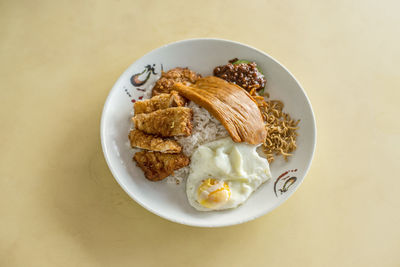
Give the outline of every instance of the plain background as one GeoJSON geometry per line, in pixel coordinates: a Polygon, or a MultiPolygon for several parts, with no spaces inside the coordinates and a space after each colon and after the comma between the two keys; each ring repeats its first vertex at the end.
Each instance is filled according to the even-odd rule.
{"type": "Polygon", "coordinates": [[[178,1],[10,1],[0,0],[0,266],[400,266],[400,198],[399,189],[400,129],[399,125],[400,5],[398,1],[284,1],[280,0],[268,1],[178,1]],[[193,37],[215,37],[239,41],[265,51],[285,65],[302,84],[311,100],[316,116],[318,134],[316,154],[308,176],[297,192],[283,205],[268,215],[243,225],[214,229],[193,228],[172,223],[150,213],[131,200],[116,183],[107,167],[102,154],[99,137],[99,126],[102,107],[109,91],[121,73],[133,62],[147,52],[167,43],[193,37]]]}

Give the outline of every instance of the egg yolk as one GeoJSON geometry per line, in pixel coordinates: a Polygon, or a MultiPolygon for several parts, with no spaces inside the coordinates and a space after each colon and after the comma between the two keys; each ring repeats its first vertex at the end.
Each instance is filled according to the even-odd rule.
{"type": "Polygon", "coordinates": [[[212,178],[207,179],[202,181],[202,183],[198,189],[198,196],[197,201],[203,206],[207,208],[214,209],[219,207],[223,205],[230,199],[231,195],[231,191],[228,184],[226,182],[217,180],[212,178]]]}

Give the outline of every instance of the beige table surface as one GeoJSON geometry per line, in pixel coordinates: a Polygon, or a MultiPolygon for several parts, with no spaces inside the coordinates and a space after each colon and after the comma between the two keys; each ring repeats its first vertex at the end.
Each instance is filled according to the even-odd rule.
{"type": "Polygon", "coordinates": [[[400,184],[399,180],[400,150],[399,104],[400,94],[400,5],[397,1],[217,1],[11,1],[1,0],[0,8],[0,266],[400,266],[400,184]],[[215,229],[194,228],[169,222],[145,210],[128,197],[115,181],[107,167],[100,147],[99,124],[103,104],[110,89],[119,76],[128,66],[145,53],[166,43],[194,37],[218,37],[246,43],[265,51],[287,66],[304,86],[311,100],[316,116],[318,135],[316,154],[307,178],[297,192],[283,205],[266,216],[242,225],[215,229]]]}

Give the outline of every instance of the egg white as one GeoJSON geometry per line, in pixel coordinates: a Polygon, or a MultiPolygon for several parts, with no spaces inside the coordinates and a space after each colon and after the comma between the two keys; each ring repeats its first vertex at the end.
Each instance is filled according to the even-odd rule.
{"type": "Polygon", "coordinates": [[[257,146],[244,143],[234,143],[231,138],[227,137],[199,146],[191,156],[190,173],[187,180],[186,189],[188,200],[191,206],[200,211],[221,210],[235,208],[246,201],[252,193],[262,184],[271,178],[271,175],[268,161],[264,158],[259,156],[256,150],[257,146]],[[202,181],[208,178],[212,178],[220,181],[224,181],[229,185],[231,192],[231,198],[223,205],[213,208],[208,208],[203,206],[197,201],[198,189],[202,181]]]}

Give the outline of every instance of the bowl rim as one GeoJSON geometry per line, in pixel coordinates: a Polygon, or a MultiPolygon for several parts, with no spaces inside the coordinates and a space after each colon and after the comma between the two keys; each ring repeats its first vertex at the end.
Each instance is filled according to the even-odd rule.
{"type": "Polygon", "coordinates": [[[268,54],[252,46],[235,41],[218,38],[191,38],[168,43],[150,51],[130,64],[126,69],[119,77],[109,92],[104,104],[102,111],[100,125],[100,137],[103,154],[107,164],[114,178],[121,187],[134,201],[147,210],[156,215],[166,220],[185,225],[197,227],[210,228],[223,227],[236,225],[251,221],[264,215],[274,210],[288,200],[297,190],[303,182],[307,175],[314,157],[317,139],[317,132],[315,115],[309,98],[304,89],[294,75],[282,64],[277,60],[268,54]],[[117,175],[117,172],[112,164],[106,151],[106,147],[104,135],[105,135],[105,113],[114,91],[117,90],[117,86],[126,75],[131,67],[138,61],[152,53],[170,46],[184,43],[197,42],[200,41],[215,41],[225,43],[229,43],[251,49],[269,58],[285,70],[294,80],[304,95],[311,112],[314,136],[312,143],[312,151],[310,160],[306,166],[303,178],[294,189],[291,194],[286,197],[286,199],[273,205],[268,209],[262,211],[253,216],[244,219],[226,223],[209,223],[205,224],[185,221],[178,218],[172,217],[162,214],[148,206],[136,198],[120,180],[117,175]]]}

